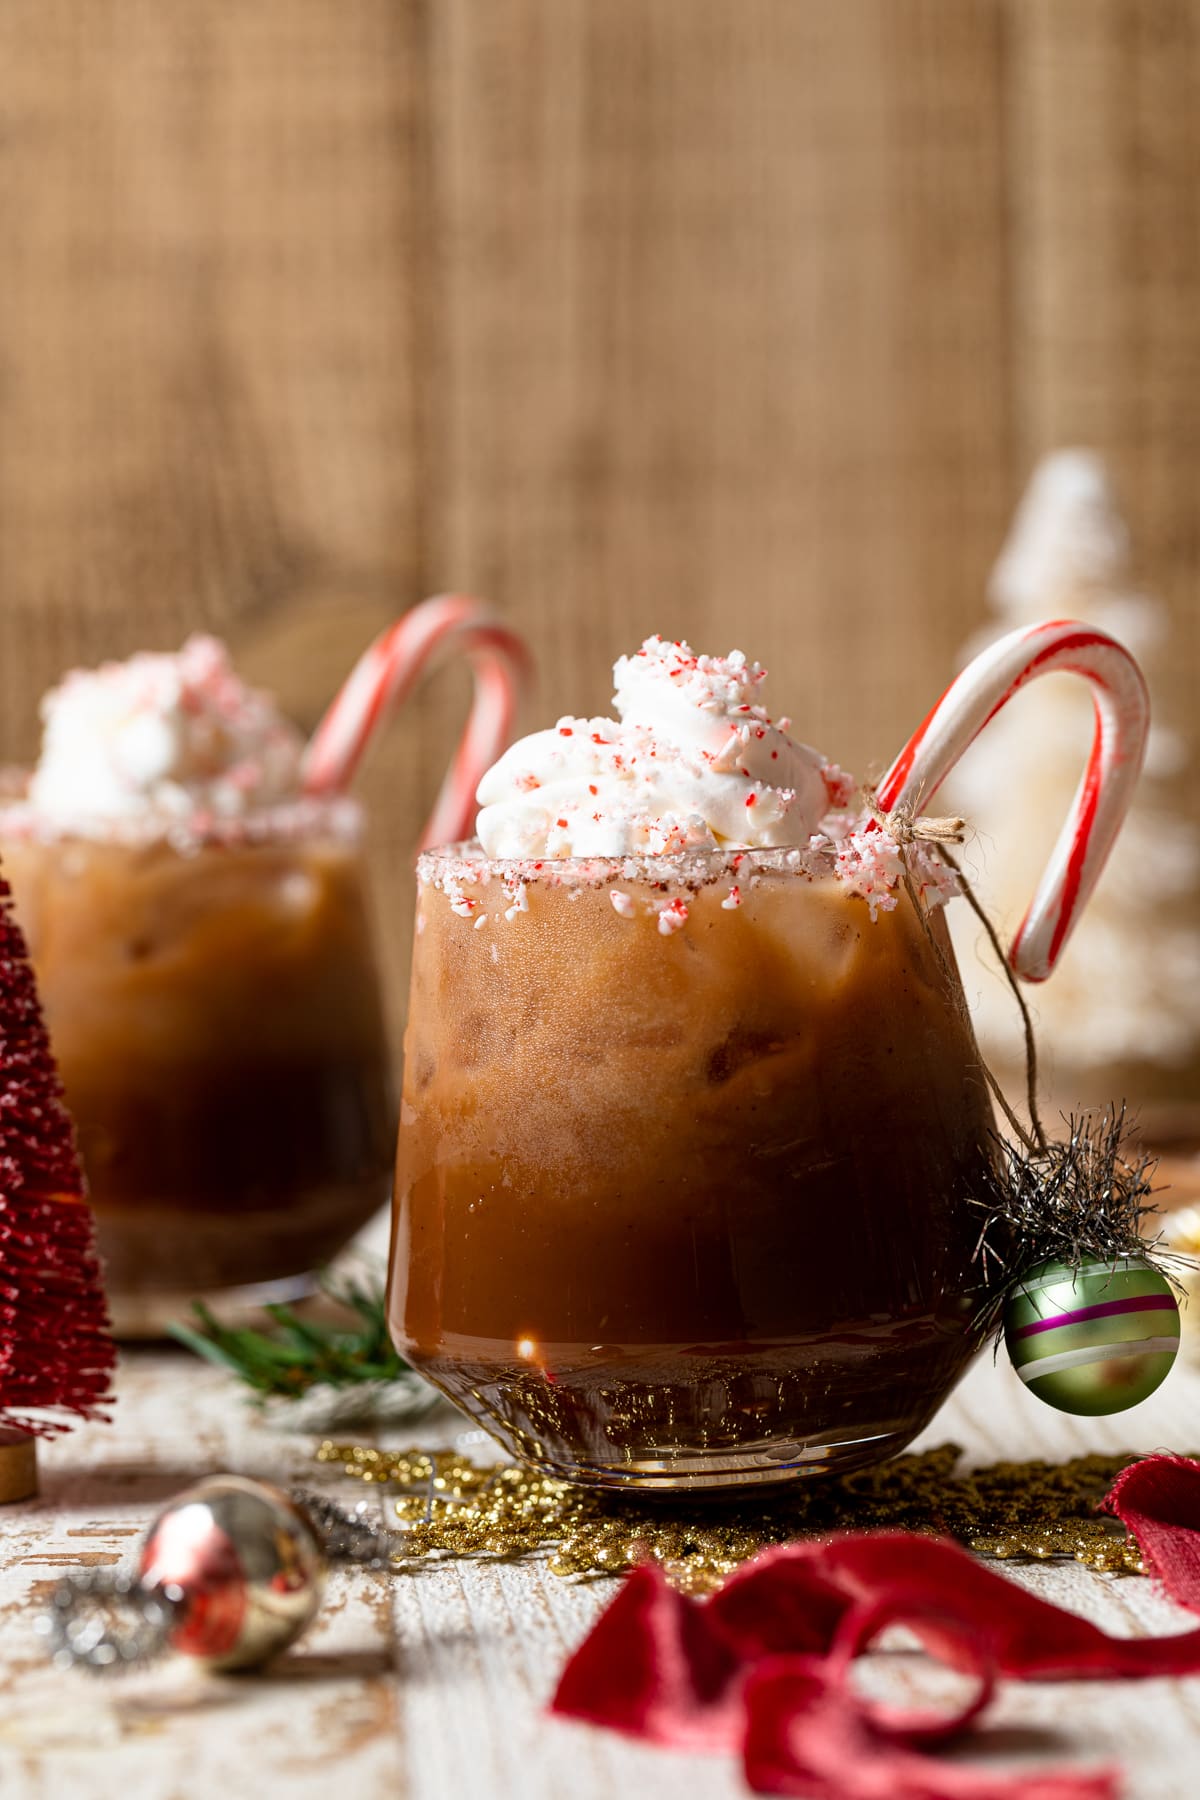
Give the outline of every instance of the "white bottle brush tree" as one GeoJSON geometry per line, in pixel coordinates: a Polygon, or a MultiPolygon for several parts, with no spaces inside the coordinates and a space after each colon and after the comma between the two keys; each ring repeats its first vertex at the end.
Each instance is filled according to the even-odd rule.
{"type": "MultiPolygon", "coordinates": [[[[1103,878],[1052,980],[1029,992],[1046,1089],[1056,1103],[1074,1108],[1125,1098],[1133,1105],[1183,1097],[1200,1062],[1200,840],[1194,826],[1174,805],[1187,750],[1157,709],[1143,781],[1103,878]]],[[[1141,663],[1156,702],[1156,677],[1171,654],[1167,609],[1138,590],[1132,578],[1129,536],[1100,457],[1080,450],[1046,456],[1034,473],[992,577],[988,597],[996,623],[965,647],[970,656],[999,633],[1049,617],[1074,617],[1102,628],[1123,642],[1141,663]]],[[[1091,734],[1091,702],[1081,682],[1055,675],[1037,683],[994,720],[954,774],[953,803],[979,831],[966,863],[1004,938],[1011,940],[1077,785],[1091,734]]],[[[1016,1072],[1023,1056],[1020,1025],[1007,987],[981,969],[978,922],[963,908],[954,935],[982,1050],[999,1068],[1016,1072]]]]}

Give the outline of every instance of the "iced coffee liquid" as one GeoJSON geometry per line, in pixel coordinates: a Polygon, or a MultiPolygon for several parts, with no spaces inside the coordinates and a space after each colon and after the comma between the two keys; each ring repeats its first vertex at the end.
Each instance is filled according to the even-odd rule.
{"type": "Polygon", "coordinates": [[[866,900],[793,854],[753,854],[690,859],[690,880],[646,880],[610,863],[577,880],[571,864],[546,862],[517,887],[499,864],[465,887],[446,875],[453,858],[423,858],[395,1196],[391,1326],[404,1353],[513,1452],[580,1480],[653,1486],[738,1484],[876,1460],[908,1442],[939,1406],[976,1349],[978,1216],[970,1206],[993,1120],[939,913],[920,915],[908,895],[872,920],[866,900]]]}
{"type": "Polygon", "coordinates": [[[326,1262],[386,1198],[393,1122],[388,1058],[357,841],[318,831],[255,842],[191,845],[183,853],[161,838],[138,844],[78,838],[4,839],[3,860],[34,961],[65,1089],[78,1131],[115,1313],[134,1322],[161,1296],[171,1317],[182,1315],[192,1295],[288,1281],[326,1262]]]}

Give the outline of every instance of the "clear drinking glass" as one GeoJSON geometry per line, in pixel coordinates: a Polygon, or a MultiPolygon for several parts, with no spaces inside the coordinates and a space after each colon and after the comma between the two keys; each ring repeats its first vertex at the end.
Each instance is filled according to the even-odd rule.
{"type": "Polygon", "coordinates": [[[304,802],[303,823],[291,812],[258,815],[252,837],[190,841],[182,849],[161,838],[138,844],[73,836],[7,835],[0,819],[0,851],[37,974],[68,1102],[77,1123],[116,1324],[125,1333],[159,1329],[198,1295],[246,1301],[295,1295],[311,1288],[311,1272],[335,1253],[386,1198],[395,1118],[388,1051],[366,900],[359,810],[353,802],[304,802]]]}
{"type": "Polygon", "coordinates": [[[897,1452],[933,1416],[978,1346],[977,1214],[969,1205],[992,1124],[990,1105],[941,914],[906,896],[876,919],[817,856],[798,851],[702,852],[652,862],[487,862],[476,849],[458,847],[422,856],[393,1218],[390,1325],[402,1353],[517,1457],[590,1485],[668,1490],[743,1486],[867,1464],[897,1452]]]}

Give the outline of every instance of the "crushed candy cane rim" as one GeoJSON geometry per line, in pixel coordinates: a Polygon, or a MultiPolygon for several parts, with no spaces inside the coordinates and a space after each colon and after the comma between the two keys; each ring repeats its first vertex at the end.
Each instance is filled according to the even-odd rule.
{"type": "Polygon", "coordinates": [[[364,835],[364,811],[357,799],[343,795],[302,797],[261,806],[244,814],[223,816],[209,809],[194,808],[175,817],[154,812],[118,819],[101,819],[85,816],[75,819],[49,818],[14,790],[14,770],[3,774],[5,792],[0,798],[0,842],[51,845],[83,843],[143,851],[162,844],[182,855],[194,855],[207,848],[237,849],[331,842],[357,849],[364,835]]]}
{"type": "Polygon", "coordinates": [[[670,935],[687,923],[686,896],[720,884],[726,887],[721,909],[737,916],[746,895],[764,880],[797,879],[837,883],[848,895],[865,901],[872,923],[880,913],[895,910],[907,875],[930,911],[944,905],[961,890],[953,872],[930,847],[917,842],[903,849],[888,835],[870,831],[867,816],[836,815],[803,846],[762,848],[730,845],[675,853],[579,858],[489,858],[475,839],[422,852],[416,866],[418,886],[442,892],[454,913],[481,926],[488,909],[480,891],[497,884],[507,904],[500,910],[509,923],[528,910],[527,888],[565,889],[572,898],[587,889],[609,889],[614,912],[621,918],[634,918],[640,901],[651,905],[664,935],[670,935]]]}
{"type": "Polygon", "coordinates": [[[923,810],[967,748],[1006,704],[1031,681],[1050,673],[1076,673],[1088,682],[1094,699],[1095,727],[1090,754],[1067,819],[1008,955],[1014,974],[1032,983],[1049,977],[1098,880],[1131,801],[1144,759],[1149,726],[1149,699],[1143,674],[1126,648],[1108,634],[1075,620],[1053,620],[1006,634],[976,657],[949,687],[893,763],[876,792],[877,806],[886,813],[902,807],[923,810]]]}
{"type": "Polygon", "coordinates": [[[469,717],[420,842],[422,847],[463,838],[473,827],[478,783],[510,742],[519,698],[532,669],[532,658],[523,640],[499,622],[483,602],[465,595],[445,594],[422,602],[377,636],[360,657],[318,726],[304,754],[300,779],[308,796],[346,792],[379,732],[433,665],[451,650],[464,654],[473,669],[474,689],[469,717]]]}
{"type": "Polygon", "coordinates": [[[833,860],[829,841],[823,837],[809,845],[770,849],[728,846],[656,854],[647,852],[619,856],[490,858],[475,838],[426,850],[419,855],[416,866],[418,884],[440,888],[447,882],[487,887],[494,881],[506,887],[516,882],[551,888],[600,888],[617,882],[683,890],[703,887],[740,873],[797,873],[815,876],[832,872],[833,860]]]}

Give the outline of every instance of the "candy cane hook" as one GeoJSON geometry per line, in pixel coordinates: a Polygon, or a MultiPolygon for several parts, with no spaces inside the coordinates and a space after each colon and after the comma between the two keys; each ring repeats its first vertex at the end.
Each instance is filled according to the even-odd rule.
{"type": "Polygon", "coordinates": [[[473,665],[474,691],[470,715],[421,840],[421,848],[467,837],[473,827],[476,789],[483,775],[509,743],[520,693],[533,665],[523,640],[498,623],[482,603],[466,596],[445,594],[419,604],[379,635],[361,656],[317,728],[305,753],[301,779],[306,793],[317,795],[345,792],[376,735],[443,651],[460,650],[473,665]]]}
{"type": "Polygon", "coordinates": [[[1144,677],[1128,650],[1106,633],[1076,621],[1058,620],[1020,629],[1003,637],[974,659],[945,693],[893,763],[875,795],[881,811],[925,806],[970,744],[1012,697],[1032,680],[1054,672],[1076,673],[1091,685],[1095,707],[1095,729],[1090,755],[1069,815],[1008,955],[1013,972],[1029,982],[1044,980],[1052,971],[1099,877],[1127,811],[1144,760],[1149,721],[1149,702],[1144,677]]]}

